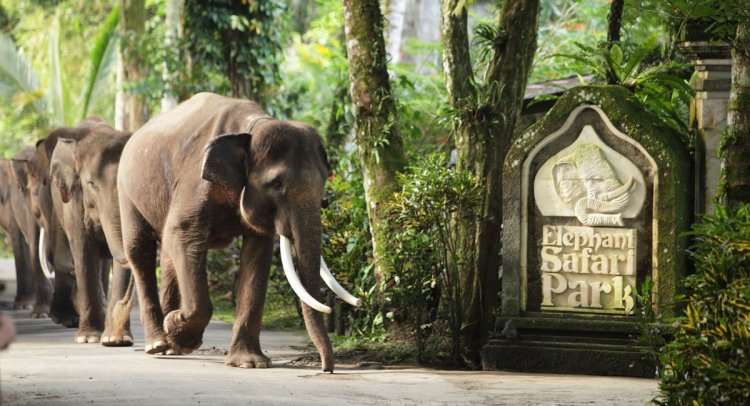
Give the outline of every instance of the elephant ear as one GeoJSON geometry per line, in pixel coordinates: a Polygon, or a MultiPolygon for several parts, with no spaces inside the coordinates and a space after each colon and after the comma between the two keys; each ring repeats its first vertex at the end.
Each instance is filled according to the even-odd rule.
{"type": "Polygon", "coordinates": [[[552,168],[555,190],[562,201],[572,208],[578,200],[586,196],[585,188],[577,173],[576,166],[572,163],[566,160],[561,160],[552,168]]]}
{"type": "Polygon", "coordinates": [[[27,193],[28,177],[28,171],[27,166],[29,161],[26,159],[13,158],[11,161],[11,168],[14,180],[16,184],[19,189],[24,195],[27,193]]]}
{"type": "Polygon", "coordinates": [[[203,158],[201,173],[202,178],[229,190],[240,192],[247,182],[247,174],[249,162],[249,152],[251,136],[249,133],[237,133],[235,134],[224,134],[214,139],[206,146],[203,158]]]}
{"type": "Polygon", "coordinates": [[[78,187],[80,182],[77,171],[77,166],[75,154],[77,143],[74,139],[60,138],[57,143],[53,152],[50,163],[50,174],[52,182],[58,187],[64,204],[70,201],[74,188],[78,187]]]}

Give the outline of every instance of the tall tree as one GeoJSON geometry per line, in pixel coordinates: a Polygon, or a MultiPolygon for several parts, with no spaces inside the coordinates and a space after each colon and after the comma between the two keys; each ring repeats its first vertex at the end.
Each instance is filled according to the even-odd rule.
{"type": "Polygon", "coordinates": [[[465,250],[473,252],[474,262],[465,265],[460,276],[462,293],[461,304],[463,314],[465,357],[470,363],[478,361],[479,349],[491,326],[490,315],[496,303],[500,262],[500,251],[502,208],[501,184],[503,161],[511,142],[516,122],[521,110],[527,80],[532,67],[537,35],[537,19],[540,7],[539,0],[501,1],[500,19],[495,27],[485,25],[478,27],[477,34],[488,48],[489,58],[483,80],[475,77],[469,50],[466,0],[442,0],[443,62],[449,101],[454,111],[453,128],[457,153],[457,169],[473,172],[484,195],[479,221],[457,221],[456,232],[464,236],[465,250]]]}
{"type": "MultiPolygon", "coordinates": [[[[121,7],[120,20],[120,32],[123,37],[120,44],[120,55],[118,61],[121,65],[121,79],[123,84],[133,83],[137,82],[145,76],[144,68],[139,57],[139,45],[145,30],[146,13],[144,0],[120,0],[121,7]]],[[[135,131],[147,121],[146,103],[144,97],[133,90],[123,92],[122,109],[122,129],[128,131],[135,131]]]]}
{"type": "Polygon", "coordinates": [[[280,80],[279,70],[280,58],[282,52],[281,41],[284,27],[283,18],[286,8],[286,0],[249,1],[245,0],[185,0],[184,26],[193,78],[196,83],[209,83],[218,76],[226,78],[227,82],[216,88],[202,90],[210,90],[220,93],[230,93],[233,97],[252,99],[265,106],[269,100],[269,93],[280,80]]]}
{"type": "MultiPolygon", "coordinates": [[[[184,0],[167,0],[165,21],[166,29],[165,42],[169,50],[171,50],[173,60],[179,60],[179,46],[183,33],[183,16],[184,0]]],[[[161,108],[162,112],[170,110],[176,106],[178,102],[176,91],[169,85],[171,76],[173,76],[173,72],[170,72],[169,63],[165,61],[163,68],[163,77],[167,85],[161,101],[161,108]]]]}
{"type": "MultiPolygon", "coordinates": [[[[608,26],[607,45],[607,49],[612,49],[613,44],[619,44],[621,36],[620,35],[623,12],[625,0],[612,0],[608,16],[608,26]]],[[[607,74],[607,81],[609,84],[613,84],[617,83],[617,79],[612,72],[608,71],[607,74]]]]}
{"type": "Polygon", "coordinates": [[[385,45],[383,35],[383,19],[378,0],[344,0],[345,20],[345,32],[349,69],[350,92],[353,105],[355,140],[364,181],[365,191],[370,228],[373,238],[373,253],[376,264],[376,272],[382,275],[383,268],[387,268],[387,255],[389,243],[389,237],[382,210],[382,205],[397,189],[396,173],[405,168],[405,155],[398,125],[396,105],[393,98],[387,69],[385,45]]]}

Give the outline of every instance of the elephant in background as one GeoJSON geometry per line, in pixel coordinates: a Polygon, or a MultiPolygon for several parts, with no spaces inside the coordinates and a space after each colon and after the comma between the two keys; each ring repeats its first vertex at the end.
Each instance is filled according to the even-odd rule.
{"type": "Polygon", "coordinates": [[[51,316],[53,320],[69,327],[77,326],[76,343],[96,343],[100,341],[105,321],[104,296],[109,283],[110,256],[103,232],[91,232],[90,224],[86,223],[82,192],[78,186],[65,190],[52,183],[52,161],[54,151],[60,139],[82,140],[98,129],[110,128],[99,118],[89,118],[75,127],[61,127],[54,130],[45,138],[38,142],[35,154],[28,163],[31,186],[36,188],[36,193],[32,200],[40,212],[40,222],[48,237],[45,242],[46,254],[56,271],[54,295],[51,308],[51,316]]]}
{"type": "Polygon", "coordinates": [[[321,357],[323,371],[334,371],[333,351],[320,310],[330,312],[328,307],[321,304],[320,273],[326,274],[324,280],[344,294],[328,272],[321,270],[321,204],[329,168],[325,151],[316,129],[304,123],[272,119],[255,103],[201,92],[174,109],[151,120],[134,134],[122,153],[118,175],[118,185],[125,255],[131,264],[137,285],[147,353],[154,354],[170,351],[189,353],[201,345],[203,332],[212,315],[206,272],[207,249],[227,246],[237,235],[243,238],[237,290],[237,316],[225,365],[247,368],[267,368],[272,362],[261,352],[259,336],[275,236],[280,235],[285,274],[303,302],[303,316],[307,330],[321,357]],[[164,288],[160,306],[155,273],[157,249],[159,244],[164,288]],[[299,276],[292,268],[291,243],[296,251],[300,267],[299,276]]]}
{"type": "Polygon", "coordinates": [[[132,306],[134,284],[129,266],[123,251],[117,183],[117,174],[119,161],[122,150],[130,137],[130,133],[119,132],[104,123],[93,128],[88,135],[79,140],[68,138],[59,138],[51,159],[50,170],[53,185],[58,188],[64,204],[74,204],[75,194],[80,193],[80,202],[83,209],[83,221],[87,235],[100,243],[105,240],[108,249],[100,252],[102,256],[111,254],[113,261],[113,279],[106,310],[105,329],[101,337],[101,344],[105,346],[127,346],[133,344],[129,317],[132,306]]]}
{"type": "Polygon", "coordinates": [[[43,272],[38,254],[39,230],[33,214],[28,190],[25,185],[28,177],[25,166],[19,162],[29,158],[33,153],[33,148],[28,147],[10,161],[0,160],[0,224],[10,235],[16,267],[17,293],[14,303],[14,308],[24,308],[32,306],[31,318],[41,318],[48,317],[52,292],[51,284],[43,272]]]}

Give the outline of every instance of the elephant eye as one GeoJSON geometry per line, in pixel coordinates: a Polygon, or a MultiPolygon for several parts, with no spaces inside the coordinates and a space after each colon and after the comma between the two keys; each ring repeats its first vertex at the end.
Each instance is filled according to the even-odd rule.
{"type": "Polygon", "coordinates": [[[93,188],[97,187],[96,186],[96,184],[92,181],[88,180],[90,181],[87,181],[88,186],[92,187],[93,188]]]}
{"type": "Polygon", "coordinates": [[[283,186],[283,185],[282,181],[278,179],[275,179],[267,183],[267,187],[277,190],[281,189],[283,186]]]}

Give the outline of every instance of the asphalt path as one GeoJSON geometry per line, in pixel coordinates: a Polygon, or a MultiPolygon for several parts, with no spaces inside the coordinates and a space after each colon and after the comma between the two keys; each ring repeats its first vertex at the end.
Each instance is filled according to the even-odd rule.
{"type": "Polygon", "coordinates": [[[49,320],[30,320],[28,310],[10,311],[15,319],[18,337],[8,350],[0,353],[1,405],[182,405],[197,404],[220,405],[371,405],[379,404],[418,405],[635,405],[647,403],[657,393],[657,382],[650,379],[473,371],[445,371],[413,367],[391,368],[369,368],[337,364],[335,374],[322,373],[317,367],[294,366],[292,361],[311,349],[305,333],[265,332],[261,335],[262,346],[274,365],[271,369],[240,369],[223,366],[224,352],[230,343],[231,325],[217,321],[211,322],[206,331],[201,349],[188,356],[150,356],[144,353],[142,329],[134,313],[132,320],[136,345],[123,348],[107,348],[94,344],[74,344],[74,330],[57,326],[49,320]]]}

